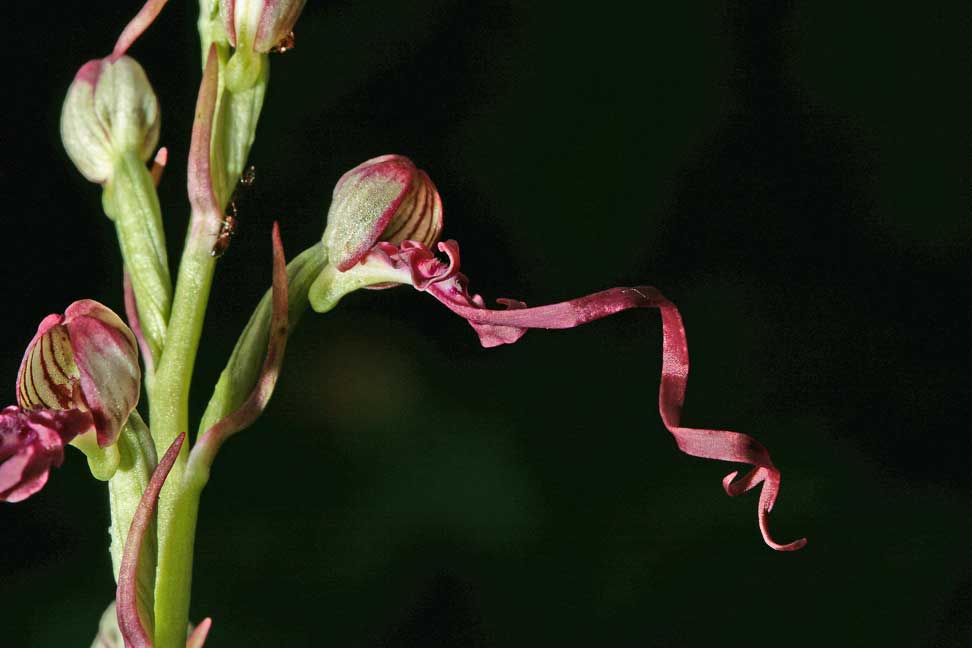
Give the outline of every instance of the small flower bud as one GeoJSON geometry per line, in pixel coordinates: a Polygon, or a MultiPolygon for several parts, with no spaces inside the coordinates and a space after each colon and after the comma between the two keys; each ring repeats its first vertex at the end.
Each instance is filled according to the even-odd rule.
{"type": "Polygon", "coordinates": [[[236,49],[227,66],[227,85],[235,92],[246,90],[256,84],[264,70],[266,54],[290,34],[305,4],[305,0],[219,0],[219,12],[228,41],[236,49]]]}
{"type": "Polygon", "coordinates": [[[133,58],[123,56],[113,62],[109,58],[90,61],[81,67],[69,88],[61,113],[61,138],[68,155],[82,174],[90,181],[104,184],[112,176],[115,160],[125,153],[133,152],[144,162],[150,158],[158,142],[160,123],[160,112],[157,99],[143,69],[133,58]]]}
{"type": "Polygon", "coordinates": [[[437,241],[442,227],[442,205],[438,192],[428,175],[403,156],[385,155],[367,161],[344,174],[335,186],[323,240],[331,264],[341,271],[346,271],[360,261],[379,240],[397,244],[408,239],[430,247],[437,241]]]}
{"type": "Polygon", "coordinates": [[[219,0],[219,11],[229,43],[238,50],[246,50],[261,54],[265,54],[287,37],[292,30],[305,4],[305,0],[219,0]]]}
{"type": "Polygon", "coordinates": [[[18,404],[25,409],[43,407],[55,410],[71,410],[90,411],[100,448],[114,444],[122,426],[138,403],[141,377],[135,336],[126,324],[110,309],[93,300],[80,300],[69,306],[64,315],[50,315],[42,321],[35,336],[28,347],[18,373],[17,390],[18,404]]]}

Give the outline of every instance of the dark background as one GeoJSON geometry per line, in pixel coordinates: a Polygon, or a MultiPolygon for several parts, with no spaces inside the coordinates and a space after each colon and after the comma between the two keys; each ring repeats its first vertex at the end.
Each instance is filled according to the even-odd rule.
{"type": "MultiPolygon", "coordinates": [[[[204,497],[198,531],[192,617],[214,617],[210,646],[744,646],[972,646],[969,442],[966,414],[970,220],[970,7],[923,4],[752,1],[629,8],[628,3],[311,1],[297,27],[297,50],[273,59],[270,89],[252,158],[259,174],[231,249],[219,264],[193,392],[197,416],[254,303],[269,284],[271,222],[278,218],[291,256],[320,238],[332,185],[343,171],[375,154],[406,153],[430,173],[443,196],[447,236],[459,240],[474,291],[542,304],[621,284],[654,283],[683,309],[693,361],[684,420],[689,425],[745,430],[765,443],[783,472],[783,489],[771,522],[780,541],[807,535],[810,545],[797,554],[778,554],[763,546],[755,524],[756,495],[727,499],[718,481],[732,467],[680,455],[656,414],[661,326],[654,312],[628,313],[569,332],[530,332],[519,344],[486,352],[465,323],[411,288],[353,294],[328,316],[307,315],[291,340],[284,376],[266,416],[224,448],[204,497]]],[[[96,187],[83,181],[61,150],[57,128],[61,101],[74,72],[86,60],[105,55],[138,2],[47,2],[5,6],[2,207],[0,367],[10,402],[20,357],[41,318],[87,296],[121,310],[119,254],[96,187]]],[[[87,646],[114,590],[107,551],[107,493],[74,450],[43,491],[24,503],[0,506],[0,629],[6,646],[87,646]]],[[[163,105],[162,141],[173,156],[160,190],[172,258],[176,258],[186,223],[185,159],[199,71],[194,2],[175,0],[131,52],[146,68],[163,105]]]]}

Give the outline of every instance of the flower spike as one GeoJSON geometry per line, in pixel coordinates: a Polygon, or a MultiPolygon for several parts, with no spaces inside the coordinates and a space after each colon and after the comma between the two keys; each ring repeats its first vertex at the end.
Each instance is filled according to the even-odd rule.
{"type": "Polygon", "coordinates": [[[736,482],[737,471],[724,478],[723,488],[732,497],[763,483],[758,508],[759,528],[766,544],[775,550],[790,551],[802,548],[806,543],[805,538],[781,545],[773,539],[768,528],[768,517],[779,491],[780,473],[771,460],[768,451],[754,438],[738,432],[683,427],[680,422],[687,382],[689,363],[686,335],[680,314],[675,305],[653,287],[614,288],[561,303],[531,308],[516,300],[499,300],[506,310],[489,310],[481,296],[468,293],[468,279],[459,272],[459,250],[456,241],[439,242],[438,248],[447,254],[447,261],[440,260],[424,245],[409,240],[397,246],[379,242],[352,268],[342,273],[329,268],[322,273],[310,291],[311,304],[320,312],[331,309],[343,295],[358,288],[391,283],[407,284],[430,294],[455,313],[467,320],[477,333],[484,348],[517,342],[530,328],[557,329],[572,328],[631,308],[657,308],[661,312],[663,331],[662,351],[663,361],[659,395],[659,409],[664,425],[674,437],[680,450],[692,456],[748,464],[755,468],[736,482]]]}
{"type": "Polygon", "coordinates": [[[152,641],[149,637],[139,613],[139,603],[137,599],[137,576],[142,544],[156,507],[161,489],[177,458],[186,436],[184,432],[178,435],[166,452],[155,469],[136,510],[126,542],[124,554],[119,572],[116,596],[118,620],[118,625],[128,648],[152,648],[152,641]]]}

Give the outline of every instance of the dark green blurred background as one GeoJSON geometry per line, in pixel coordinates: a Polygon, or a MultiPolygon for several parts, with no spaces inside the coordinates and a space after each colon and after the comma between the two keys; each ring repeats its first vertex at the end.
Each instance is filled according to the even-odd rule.
{"type": "MultiPolygon", "coordinates": [[[[210,646],[972,646],[969,439],[966,412],[970,220],[970,6],[824,2],[604,3],[311,1],[298,24],[296,51],[273,59],[271,87],[252,158],[259,174],[230,252],[220,261],[195,382],[194,407],[198,414],[250,310],[269,283],[271,222],[279,218],[290,255],[317,241],[333,184],[343,171],[378,153],[403,152],[431,174],[446,204],[446,236],[459,240],[474,291],[541,304],[617,285],[654,283],[683,309],[693,361],[685,424],[748,431],[766,444],[784,473],[783,490],[772,519],[779,540],[808,535],[806,550],[783,556],[763,546],[755,523],[756,495],[727,499],[718,482],[732,467],[680,455],[656,414],[661,326],[653,312],[627,313],[571,332],[531,332],[516,346],[485,351],[465,323],[411,288],[351,295],[331,315],[307,315],[291,340],[284,376],[266,416],[224,448],[204,497],[198,533],[192,616],[215,618],[210,646]]],[[[60,148],[57,126],[61,99],[81,63],[106,54],[138,2],[8,3],[1,174],[4,199],[0,370],[10,402],[20,356],[41,317],[85,296],[121,309],[119,258],[97,188],[83,181],[60,148]]],[[[0,626],[3,646],[87,646],[113,590],[107,546],[107,494],[73,449],[42,492],[22,504],[0,506],[0,626]]],[[[161,190],[171,255],[176,257],[186,223],[185,158],[199,70],[194,1],[174,0],[132,52],[145,66],[163,105],[162,140],[173,156],[161,190]]]]}

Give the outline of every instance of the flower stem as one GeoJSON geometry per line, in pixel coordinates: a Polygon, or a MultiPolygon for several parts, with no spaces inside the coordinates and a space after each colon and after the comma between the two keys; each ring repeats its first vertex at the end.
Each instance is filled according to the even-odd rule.
{"type": "MultiPolygon", "coordinates": [[[[215,260],[211,252],[221,221],[221,213],[194,211],[180,267],[165,347],[156,373],[155,392],[151,405],[152,430],[158,454],[162,454],[180,432],[188,430],[188,401],[190,384],[212,282],[215,260]]],[[[159,553],[155,607],[157,648],[173,648],[184,646],[188,617],[192,570],[192,551],[198,506],[198,492],[185,487],[182,477],[188,453],[188,444],[184,444],[161,493],[158,509],[159,553]]]]}

